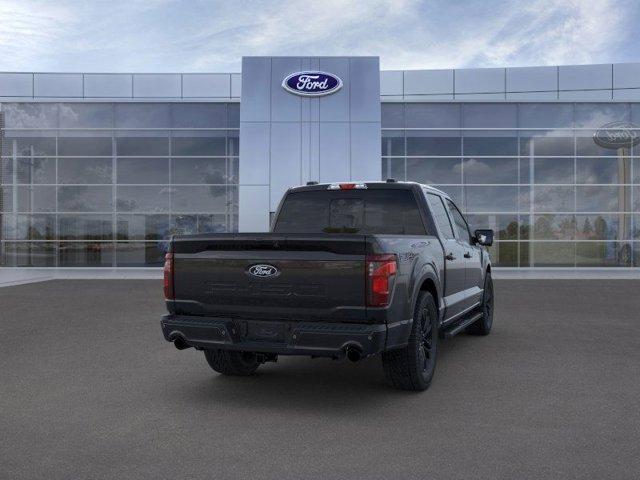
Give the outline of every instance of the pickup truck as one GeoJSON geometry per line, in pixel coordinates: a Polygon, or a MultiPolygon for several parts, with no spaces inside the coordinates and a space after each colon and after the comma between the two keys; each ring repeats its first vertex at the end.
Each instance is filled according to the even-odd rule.
{"type": "Polygon", "coordinates": [[[269,233],[235,233],[174,236],[170,239],[164,267],[164,294],[168,313],[160,319],[164,338],[180,349],[193,347],[203,351],[211,368],[225,375],[252,375],[263,362],[276,361],[279,354],[356,360],[380,354],[386,379],[394,387],[406,390],[424,390],[432,383],[439,340],[463,331],[486,336],[492,327],[494,301],[490,259],[485,247],[493,243],[493,230],[477,230],[472,234],[462,214],[448,195],[427,185],[390,180],[379,182],[316,184],[290,188],[280,202],[269,233]]]}

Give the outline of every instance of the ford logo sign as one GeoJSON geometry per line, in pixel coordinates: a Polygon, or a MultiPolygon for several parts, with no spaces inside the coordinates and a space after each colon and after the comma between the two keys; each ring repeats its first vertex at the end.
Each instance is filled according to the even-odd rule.
{"type": "Polygon", "coordinates": [[[289,92],[297,95],[311,97],[322,96],[337,92],[342,87],[343,83],[340,78],[330,73],[319,71],[304,71],[290,74],[283,80],[282,87],[289,92]]]}
{"type": "Polygon", "coordinates": [[[629,147],[637,145],[640,141],[640,126],[634,124],[629,122],[625,122],[619,121],[606,124],[599,128],[595,133],[593,137],[595,143],[604,148],[611,149],[615,149],[629,147]]]}
{"type": "Polygon", "coordinates": [[[251,266],[248,270],[248,273],[253,276],[263,278],[269,277],[273,277],[279,275],[280,271],[274,266],[266,264],[259,264],[251,266]]]}

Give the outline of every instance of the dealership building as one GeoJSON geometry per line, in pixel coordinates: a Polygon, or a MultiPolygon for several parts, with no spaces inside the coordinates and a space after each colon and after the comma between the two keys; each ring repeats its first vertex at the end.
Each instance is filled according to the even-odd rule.
{"type": "Polygon", "coordinates": [[[448,193],[465,213],[472,227],[494,228],[497,240],[490,249],[496,266],[526,269],[546,267],[640,269],[640,129],[640,63],[506,68],[380,71],[378,57],[244,57],[241,73],[110,74],[100,73],[0,73],[1,166],[0,171],[0,267],[155,267],[161,264],[168,236],[176,233],[266,231],[285,189],[308,182],[396,179],[428,183],[448,193]],[[312,95],[285,79],[302,74],[319,80],[312,95]],[[328,87],[323,78],[330,78],[336,85],[328,87]]]}

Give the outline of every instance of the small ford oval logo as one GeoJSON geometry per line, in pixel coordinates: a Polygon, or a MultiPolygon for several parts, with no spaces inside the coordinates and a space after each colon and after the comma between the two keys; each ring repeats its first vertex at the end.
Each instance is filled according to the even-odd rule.
{"type": "Polygon", "coordinates": [[[271,265],[265,264],[257,264],[259,265],[254,265],[249,268],[248,273],[253,276],[258,277],[270,277],[277,276],[280,272],[276,267],[271,265]]]}
{"type": "Polygon", "coordinates": [[[282,87],[289,92],[297,95],[313,97],[327,95],[339,91],[343,84],[342,80],[338,77],[330,73],[319,71],[304,71],[290,74],[283,80],[282,87]]]}
{"type": "Polygon", "coordinates": [[[604,148],[615,149],[634,146],[640,143],[640,126],[636,125],[632,123],[619,121],[606,124],[599,128],[595,133],[593,137],[595,143],[604,148]]]}

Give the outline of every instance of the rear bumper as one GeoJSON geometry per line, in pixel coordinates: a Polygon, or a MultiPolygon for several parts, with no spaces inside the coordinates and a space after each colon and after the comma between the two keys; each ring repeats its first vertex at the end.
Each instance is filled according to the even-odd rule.
{"type": "MultiPolygon", "coordinates": [[[[169,314],[162,317],[161,323],[163,334],[166,340],[172,342],[177,339],[189,346],[199,348],[212,348],[293,355],[307,355],[327,357],[343,357],[347,346],[359,349],[363,357],[383,352],[387,346],[387,325],[317,322],[257,321],[232,319],[215,317],[185,316],[169,314]]],[[[401,330],[411,329],[410,322],[399,322],[394,330],[392,337],[402,336],[401,330]]]]}

